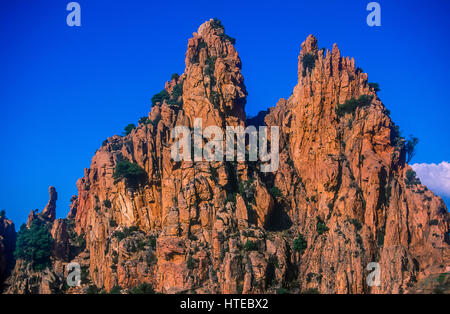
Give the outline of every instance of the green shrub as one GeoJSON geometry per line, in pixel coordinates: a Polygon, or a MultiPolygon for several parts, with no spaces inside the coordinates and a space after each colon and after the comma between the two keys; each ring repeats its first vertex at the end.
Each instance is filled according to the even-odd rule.
{"type": "Polygon", "coordinates": [[[215,29],[224,29],[224,26],[223,26],[221,21],[217,18],[214,18],[212,22],[211,20],[211,27],[215,29]]]}
{"type": "Polygon", "coordinates": [[[304,55],[302,59],[302,63],[303,67],[302,76],[305,77],[307,73],[307,69],[309,69],[311,71],[315,66],[315,55],[313,54],[308,53],[304,55]]]}
{"type": "Polygon", "coordinates": [[[416,147],[419,142],[419,140],[418,138],[411,135],[410,135],[408,140],[407,140],[405,144],[405,148],[407,156],[407,158],[406,162],[409,163],[415,155],[416,153],[416,147]]]}
{"type": "Polygon", "coordinates": [[[144,169],[137,164],[131,162],[127,160],[120,160],[117,164],[114,171],[113,178],[116,180],[126,179],[129,184],[135,185],[141,181],[145,179],[146,175],[144,169]]]}
{"type": "Polygon", "coordinates": [[[369,106],[372,100],[372,96],[368,95],[361,95],[358,99],[352,98],[348,100],[343,104],[338,104],[336,111],[336,114],[340,117],[344,116],[345,114],[354,113],[355,111],[358,107],[362,107],[369,106]]]}
{"type": "Polygon", "coordinates": [[[54,241],[45,223],[40,220],[35,219],[29,229],[28,229],[24,223],[17,234],[16,247],[14,254],[17,259],[23,259],[24,261],[32,263],[32,267],[37,271],[41,271],[50,265],[50,257],[54,241]]]}
{"type": "Polygon", "coordinates": [[[288,290],[285,288],[281,288],[283,287],[279,288],[278,288],[276,293],[279,294],[290,294],[289,290],[288,290]]]}
{"type": "Polygon", "coordinates": [[[0,218],[6,218],[6,211],[5,210],[1,210],[0,213],[0,218]]]}
{"type": "Polygon", "coordinates": [[[125,234],[121,231],[118,230],[114,232],[113,236],[117,238],[118,238],[119,241],[123,240],[126,237],[125,234]]]}
{"type": "Polygon", "coordinates": [[[122,230],[124,231],[120,231],[118,230],[114,232],[113,236],[118,238],[119,241],[126,238],[130,236],[135,232],[139,231],[139,229],[137,226],[133,226],[128,228],[126,227],[122,230]]]}
{"type": "Polygon", "coordinates": [[[281,196],[282,194],[281,190],[277,187],[273,186],[275,187],[272,187],[269,191],[269,192],[274,199],[275,197],[275,199],[281,196]]]}
{"type": "Polygon", "coordinates": [[[219,19],[215,18],[211,22],[211,27],[215,29],[222,29],[223,31],[223,33],[219,35],[221,40],[224,41],[229,40],[234,46],[235,42],[235,39],[225,34],[225,29],[222,23],[219,19]]]}
{"type": "Polygon", "coordinates": [[[130,124],[128,124],[124,129],[124,134],[125,136],[130,134],[132,131],[133,130],[136,128],[136,125],[132,123],[130,124]]]}
{"type": "Polygon", "coordinates": [[[408,169],[406,173],[405,183],[407,186],[411,186],[415,185],[420,184],[420,180],[416,177],[416,172],[410,169],[408,169]]]}
{"type": "Polygon", "coordinates": [[[329,229],[323,221],[318,217],[317,218],[317,231],[319,235],[321,235],[329,230],[329,229]]]}
{"type": "Polygon", "coordinates": [[[238,190],[239,194],[243,197],[247,204],[248,203],[256,204],[255,193],[255,189],[253,185],[253,179],[249,179],[249,180],[241,182],[239,182],[238,186],[238,190]]]}
{"type": "Polygon", "coordinates": [[[122,288],[119,286],[117,285],[113,287],[109,293],[112,294],[121,294],[121,292],[122,288]]]}
{"type": "Polygon", "coordinates": [[[449,276],[449,273],[441,273],[438,278],[437,281],[440,283],[438,284],[443,284],[448,274],[449,276]]]}
{"type": "Polygon", "coordinates": [[[104,199],[103,205],[107,208],[111,208],[111,204],[112,206],[111,202],[107,199],[105,201],[104,199]]]}
{"type": "Polygon", "coordinates": [[[293,247],[294,251],[299,252],[301,256],[303,254],[307,247],[307,242],[302,234],[299,234],[298,238],[295,239],[293,245],[293,247]]]}
{"type": "Polygon", "coordinates": [[[247,240],[244,245],[244,250],[248,252],[251,251],[257,251],[258,249],[258,247],[256,243],[252,241],[248,240],[247,240]]]}
{"type": "Polygon", "coordinates": [[[113,226],[113,228],[118,226],[117,222],[113,219],[110,219],[109,223],[112,228],[113,226]]]}
{"type": "Polygon", "coordinates": [[[396,147],[396,148],[400,148],[403,147],[404,143],[404,138],[402,137],[400,129],[398,125],[393,125],[392,129],[391,127],[390,138],[392,145],[396,147]]]}
{"type": "Polygon", "coordinates": [[[146,124],[150,123],[149,118],[144,116],[145,117],[141,117],[138,121],[138,124],[146,124]]]}
{"type": "Polygon", "coordinates": [[[370,106],[369,105],[371,104],[373,97],[374,96],[368,95],[361,95],[358,99],[358,103],[360,107],[370,106]]]}
{"type": "Polygon", "coordinates": [[[181,100],[179,99],[182,95],[183,89],[182,84],[176,84],[173,88],[170,96],[167,101],[167,104],[172,105],[179,105],[181,104],[181,100]]]}
{"type": "Polygon", "coordinates": [[[198,45],[198,50],[202,49],[203,48],[207,48],[207,46],[206,42],[205,42],[202,40],[201,40],[198,45]]]}
{"type": "Polygon", "coordinates": [[[310,288],[305,290],[301,293],[304,294],[320,294],[319,290],[315,288],[310,288]]]}
{"type": "Polygon", "coordinates": [[[156,249],[156,246],[157,240],[155,236],[150,236],[149,239],[149,244],[152,249],[156,249]]]}
{"type": "Polygon", "coordinates": [[[154,95],[151,100],[152,104],[152,107],[156,105],[157,103],[161,103],[165,100],[169,100],[170,99],[170,95],[168,93],[164,88],[162,91],[157,94],[154,95]]]}
{"type": "Polygon", "coordinates": [[[94,285],[90,285],[87,290],[86,293],[89,294],[98,294],[100,291],[101,290],[94,285]]]}
{"type": "Polygon", "coordinates": [[[82,266],[81,269],[81,275],[80,273],[81,279],[81,284],[86,284],[90,283],[89,274],[89,267],[87,266],[82,266]]]}
{"type": "Polygon", "coordinates": [[[373,82],[369,82],[371,83],[368,83],[369,87],[376,92],[379,92],[381,90],[378,83],[373,82]]]}
{"type": "Polygon", "coordinates": [[[181,84],[178,84],[174,86],[172,91],[171,96],[174,100],[176,100],[181,96],[182,96],[183,89],[181,84]]]}
{"type": "Polygon", "coordinates": [[[171,75],[171,80],[178,80],[179,76],[180,78],[179,74],[175,73],[171,75]]]}
{"type": "Polygon", "coordinates": [[[224,33],[220,34],[219,36],[222,41],[230,41],[230,43],[234,45],[236,43],[236,39],[224,33]]]}
{"type": "Polygon", "coordinates": [[[151,285],[147,283],[141,283],[141,284],[134,288],[128,293],[133,294],[155,294],[155,292],[152,286],[153,285],[151,285]]]}

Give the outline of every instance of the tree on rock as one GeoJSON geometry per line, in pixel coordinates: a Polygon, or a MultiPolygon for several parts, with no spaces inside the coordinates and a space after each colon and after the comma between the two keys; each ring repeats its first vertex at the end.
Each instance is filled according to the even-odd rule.
{"type": "Polygon", "coordinates": [[[127,160],[120,160],[117,164],[114,171],[113,178],[118,181],[125,178],[127,183],[133,186],[137,186],[141,182],[145,181],[147,175],[144,169],[137,164],[131,162],[127,160]]]}
{"type": "Polygon", "coordinates": [[[416,153],[416,147],[419,142],[419,140],[418,138],[411,135],[410,136],[409,138],[406,142],[405,147],[407,155],[407,159],[406,162],[409,163],[415,155],[416,153]]]}
{"type": "Polygon", "coordinates": [[[37,271],[41,271],[50,265],[50,257],[54,241],[49,231],[47,225],[42,221],[36,218],[28,229],[24,223],[20,228],[20,230],[17,235],[16,248],[14,254],[17,259],[22,259],[27,262],[32,263],[32,267],[37,271]]]}
{"type": "Polygon", "coordinates": [[[136,128],[135,124],[132,123],[128,125],[124,128],[124,134],[125,136],[129,135],[132,131],[133,130],[136,128]]]}

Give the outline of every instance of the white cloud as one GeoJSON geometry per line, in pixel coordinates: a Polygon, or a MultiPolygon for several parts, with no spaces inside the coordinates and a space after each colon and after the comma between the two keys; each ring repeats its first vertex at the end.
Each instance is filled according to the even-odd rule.
{"type": "Polygon", "coordinates": [[[437,194],[446,197],[450,197],[450,163],[444,161],[439,164],[430,163],[432,164],[420,163],[411,165],[411,166],[417,174],[423,184],[427,186],[431,190],[437,194]]]}

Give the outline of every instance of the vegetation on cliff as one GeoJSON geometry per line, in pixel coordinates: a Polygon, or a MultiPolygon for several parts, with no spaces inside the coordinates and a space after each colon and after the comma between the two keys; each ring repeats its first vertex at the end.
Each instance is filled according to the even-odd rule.
{"type": "Polygon", "coordinates": [[[302,234],[298,234],[300,235],[295,239],[293,243],[293,247],[294,251],[299,252],[301,256],[307,248],[307,242],[302,234]]]}
{"type": "Polygon", "coordinates": [[[162,91],[154,95],[151,99],[152,107],[158,104],[158,103],[162,103],[165,99],[166,100],[170,99],[170,96],[168,92],[164,89],[162,91]]]}
{"type": "Polygon", "coordinates": [[[357,108],[365,107],[370,105],[371,102],[373,97],[369,95],[362,95],[358,98],[352,98],[348,100],[344,103],[343,104],[339,104],[336,110],[337,117],[341,117],[345,115],[345,114],[349,114],[354,113],[357,108]]]}
{"type": "Polygon", "coordinates": [[[117,181],[124,179],[128,182],[127,183],[133,186],[137,185],[140,182],[145,179],[146,175],[145,170],[136,163],[132,163],[127,160],[120,160],[117,164],[114,171],[113,178],[117,181]]]}
{"type": "MultiPolygon", "coordinates": [[[[275,173],[259,174],[260,163],[226,161],[222,163],[173,162],[168,153],[171,128],[201,117],[207,125],[244,125],[246,93],[239,57],[219,20],[211,20],[202,25],[189,41],[186,56],[186,70],[181,76],[173,75],[163,91],[153,96],[151,113],[139,120],[138,132],[128,132],[129,137],[111,137],[97,153],[82,179],[78,181],[78,197],[73,204],[72,219],[67,221],[69,237],[73,250],[77,233],[87,241],[78,247],[86,249],[76,257],[82,262],[82,293],[151,293],[155,291],[167,293],[319,293],[401,292],[420,272],[429,272],[430,257],[436,265],[445,264],[438,250],[448,248],[442,239],[447,217],[440,211],[442,202],[430,192],[416,193],[418,181],[405,163],[406,155],[413,156],[417,140],[407,144],[378,98],[373,96],[380,86],[367,83],[367,74],[355,68],[354,62],[341,56],[337,47],[317,58],[317,40],[311,35],[302,45],[299,80],[291,98],[280,100],[276,106],[254,119],[260,125],[280,127],[280,167],[275,173]],[[383,287],[367,288],[365,268],[375,255],[383,270],[383,287]],[[347,114],[346,121],[352,119],[352,128],[345,128],[338,120],[347,114]],[[409,214],[401,224],[397,221],[406,210],[409,214]],[[421,250],[417,252],[407,250],[413,245],[421,250]],[[305,75],[315,73],[313,81],[305,75]],[[116,184],[123,179],[127,185],[116,184]],[[345,103],[336,106],[337,99],[345,103]],[[356,110],[365,107],[371,110],[356,110]]],[[[58,238],[64,242],[62,223],[58,238]]]]}
{"type": "Polygon", "coordinates": [[[24,261],[32,263],[33,268],[38,271],[42,270],[51,265],[50,258],[54,241],[48,229],[48,227],[42,220],[36,219],[28,229],[24,223],[21,227],[17,235],[16,248],[14,254],[17,259],[23,259],[24,261]]]}
{"type": "Polygon", "coordinates": [[[128,124],[124,129],[124,134],[125,136],[129,135],[132,131],[133,130],[136,128],[136,125],[131,123],[132,124],[128,124]]]}

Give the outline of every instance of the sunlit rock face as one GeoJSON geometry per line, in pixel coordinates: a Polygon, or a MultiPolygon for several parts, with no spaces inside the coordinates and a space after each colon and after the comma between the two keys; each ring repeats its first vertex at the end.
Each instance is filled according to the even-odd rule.
{"type": "Polygon", "coordinates": [[[279,127],[280,166],[274,173],[262,173],[260,162],[240,162],[172,161],[171,148],[174,143],[171,132],[175,126],[193,127],[195,119],[201,118],[204,126],[245,126],[246,91],[239,56],[220,22],[211,20],[202,25],[188,42],[185,72],[165,83],[166,96],[155,101],[148,116],[129,135],[109,137],[93,157],[91,166],[77,183],[78,195],[74,197],[68,218],[61,222],[55,221],[51,201],[44,212],[52,225],[52,234],[58,244],[55,248],[56,277],[64,279],[66,262],[75,261],[86,267],[88,277],[81,287],[69,289],[67,293],[84,293],[90,284],[107,291],[118,285],[126,290],[145,282],[151,284],[156,291],[166,293],[276,293],[281,287],[294,293],[317,291],[324,293],[405,293],[418,280],[444,271],[449,264],[449,216],[443,201],[422,185],[405,181],[409,167],[405,162],[405,152],[388,112],[368,82],[368,76],[356,67],[353,59],[342,57],[336,44],[331,51],[318,49],[316,37],[309,36],[301,46],[298,68],[298,83],[289,99],[282,99],[262,117],[266,125],[279,127]],[[136,181],[114,176],[116,167],[123,159],[136,164],[145,172],[136,181]],[[372,262],[380,263],[381,275],[380,286],[368,287],[366,266],[372,262]],[[87,242],[75,255],[71,250],[74,239],[70,227],[72,223],[77,236],[87,242]],[[352,99],[365,102],[350,109],[341,106],[352,99]]]}

